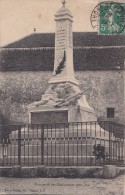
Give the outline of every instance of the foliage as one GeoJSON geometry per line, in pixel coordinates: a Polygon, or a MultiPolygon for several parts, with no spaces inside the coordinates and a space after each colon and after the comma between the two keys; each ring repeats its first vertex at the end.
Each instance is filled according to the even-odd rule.
{"type": "Polygon", "coordinates": [[[7,117],[5,117],[0,111],[0,142],[2,142],[2,140],[5,134],[6,134],[5,131],[3,124],[4,125],[10,124],[9,123],[9,121],[7,117]]]}
{"type": "Polygon", "coordinates": [[[109,156],[105,151],[105,147],[103,145],[99,144],[95,145],[94,144],[93,149],[94,149],[93,154],[96,158],[96,161],[100,163],[102,162],[103,164],[103,162],[107,163],[108,162],[108,158],[109,156]]]}

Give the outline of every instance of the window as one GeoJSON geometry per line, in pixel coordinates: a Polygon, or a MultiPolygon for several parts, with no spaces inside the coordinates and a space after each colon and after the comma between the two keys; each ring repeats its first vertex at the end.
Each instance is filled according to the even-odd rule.
{"type": "Polygon", "coordinates": [[[107,118],[114,118],[114,114],[115,112],[114,108],[107,108],[107,118]]]}

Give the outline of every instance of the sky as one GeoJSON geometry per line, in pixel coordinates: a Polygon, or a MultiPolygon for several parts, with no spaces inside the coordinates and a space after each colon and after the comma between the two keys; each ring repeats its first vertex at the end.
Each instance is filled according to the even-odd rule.
{"type": "MultiPolygon", "coordinates": [[[[18,40],[24,37],[33,33],[33,29],[36,28],[36,32],[40,33],[45,32],[55,32],[55,26],[54,15],[62,5],[60,0],[0,0],[0,46],[6,45],[7,44],[18,40]]],[[[73,31],[81,32],[88,31],[94,31],[91,25],[90,20],[91,13],[94,8],[97,4],[97,0],[67,0],[66,7],[72,12],[74,19],[73,27],[73,31]]]]}

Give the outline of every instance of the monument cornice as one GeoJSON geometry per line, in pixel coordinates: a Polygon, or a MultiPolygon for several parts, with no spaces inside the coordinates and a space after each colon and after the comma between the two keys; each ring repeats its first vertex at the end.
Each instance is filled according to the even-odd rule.
{"type": "Polygon", "coordinates": [[[69,16],[69,17],[73,18],[73,16],[71,14],[67,13],[57,13],[59,14],[55,14],[55,17],[65,16],[69,16]]]}
{"type": "Polygon", "coordinates": [[[36,107],[33,108],[32,106],[31,112],[29,108],[30,113],[35,113],[33,112],[37,113],[41,112],[41,107],[43,112],[54,111],[60,111],[65,110],[63,111],[67,110],[66,111],[70,110],[66,107],[61,108],[63,107],[60,108],[56,108],[49,106],[47,107],[46,105],[45,108],[42,104],[42,106],[36,107]]]}
{"type": "Polygon", "coordinates": [[[77,85],[79,85],[78,81],[74,78],[65,78],[67,77],[59,78],[53,78],[53,76],[50,80],[50,81],[47,82],[52,84],[59,83],[57,84],[61,83],[65,83],[67,82],[77,85]]]}
{"type": "Polygon", "coordinates": [[[55,21],[59,21],[68,20],[72,22],[73,22],[73,19],[69,17],[63,16],[65,17],[59,16],[61,17],[55,18],[55,21]]]}

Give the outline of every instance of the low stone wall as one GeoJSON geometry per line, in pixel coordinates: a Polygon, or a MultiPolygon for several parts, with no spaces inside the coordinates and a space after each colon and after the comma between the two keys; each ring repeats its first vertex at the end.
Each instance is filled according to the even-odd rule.
{"type": "Polygon", "coordinates": [[[125,167],[117,167],[113,165],[106,165],[103,167],[98,166],[84,167],[51,167],[40,166],[34,167],[23,167],[19,166],[7,167],[0,167],[0,176],[3,177],[14,177],[31,178],[37,177],[46,178],[57,178],[61,177],[68,178],[100,178],[111,179],[122,174],[125,174],[125,167]]]}

